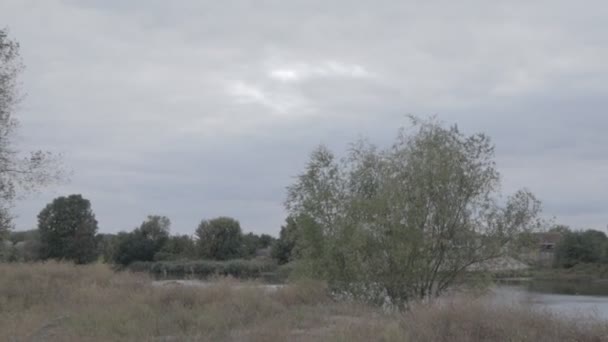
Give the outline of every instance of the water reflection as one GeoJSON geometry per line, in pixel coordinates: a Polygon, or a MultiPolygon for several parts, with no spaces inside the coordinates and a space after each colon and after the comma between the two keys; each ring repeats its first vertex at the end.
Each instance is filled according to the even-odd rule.
{"type": "Polygon", "coordinates": [[[539,309],[545,309],[557,314],[572,317],[591,317],[608,320],[608,283],[604,282],[580,281],[511,281],[507,282],[503,282],[494,289],[494,300],[500,303],[513,304],[527,304],[539,309]]]}

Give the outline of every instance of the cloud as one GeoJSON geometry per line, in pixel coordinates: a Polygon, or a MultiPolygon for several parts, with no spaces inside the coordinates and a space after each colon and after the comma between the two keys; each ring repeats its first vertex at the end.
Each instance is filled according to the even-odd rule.
{"type": "Polygon", "coordinates": [[[228,93],[234,97],[238,103],[251,104],[259,104],[268,108],[277,113],[286,113],[294,110],[298,107],[304,105],[304,99],[298,97],[294,94],[273,93],[256,86],[243,81],[233,81],[228,83],[227,88],[228,93]]]}
{"type": "Polygon", "coordinates": [[[20,111],[22,148],[44,148],[62,153],[75,174],[71,185],[44,190],[41,195],[18,204],[18,228],[32,228],[43,205],[59,194],[80,192],[91,199],[103,232],[132,228],[151,212],[170,216],[176,232],[191,233],[201,219],[226,214],[240,219],[245,230],[277,234],[284,217],[284,189],[304,166],[310,149],[322,142],[339,151],[361,134],[382,145],[389,144],[408,114],[433,115],[468,132],[486,132],[493,138],[506,193],[527,185],[545,202],[546,213],[575,226],[605,227],[608,217],[600,208],[608,204],[605,175],[608,149],[607,118],[608,46],[605,39],[608,5],[601,1],[585,2],[585,6],[565,1],[514,1],[502,4],[487,1],[443,2],[401,1],[267,1],[255,4],[234,0],[217,2],[181,1],[179,6],[162,1],[60,1],[7,0],[0,2],[0,17],[21,44],[26,69],[22,81],[27,97],[20,111]]]}
{"type": "Polygon", "coordinates": [[[364,68],[363,66],[355,64],[347,64],[335,61],[327,61],[317,65],[304,63],[297,63],[290,66],[285,66],[272,69],[269,73],[269,77],[278,81],[285,82],[294,82],[303,81],[312,78],[323,78],[340,77],[357,79],[358,78],[366,78],[371,77],[371,73],[364,68]]]}

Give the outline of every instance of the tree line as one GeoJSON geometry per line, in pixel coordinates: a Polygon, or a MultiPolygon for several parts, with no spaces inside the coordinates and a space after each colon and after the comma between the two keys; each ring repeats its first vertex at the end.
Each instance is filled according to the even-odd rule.
{"type": "Polygon", "coordinates": [[[165,216],[149,215],[140,225],[130,232],[121,232],[117,234],[98,233],[98,226],[90,201],[78,194],[56,198],[43,209],[38,216],[38,228],[33,231],[12,233],[9,248],[4,248],[5,260],[28,261],[53,259],[71,261],[82,264],[99,260],[125,266],[136,261],[153,261],[197,259],[214,260],[248,259],[253,258],[259,253],[270,255],[270,249],[276,239],[268,234],[243,233],[239,221],[229,217],[220,217],[202,220],[196,229],[193,236],[187,235],[171,235],[171,220],[165,216]]]}
{"type": "Polygon", "coordinates": [[[559,234],[559,240],[555,247],[553,262],[553,266],[557,268],[570,268],[582,264],[608,264],[608,238],[605,232],[591,229],[583,230],[573,230],[567,226],[560,225],[550,230],[550,232],[559,234]]]}

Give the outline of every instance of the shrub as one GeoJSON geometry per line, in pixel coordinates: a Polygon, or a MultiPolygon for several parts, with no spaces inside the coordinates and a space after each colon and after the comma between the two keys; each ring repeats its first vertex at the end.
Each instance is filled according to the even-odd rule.
{"type": "Polygon", "coordinates": [[[176,277],[190,276],[200,278],[208,278],[214,276],[231,276],[237,278],[242,278],[249,279],[262,277],[266,273],[275,272],[278,267],[275,261],[254,259],[252,260],[243,260],[237,259],[226,261],[211,261],[207,260],[193,261],[169,261],[147,262],[134,262],[129,265],[128,269],[135,272],[149,272],[154,275],[176,277]]]}

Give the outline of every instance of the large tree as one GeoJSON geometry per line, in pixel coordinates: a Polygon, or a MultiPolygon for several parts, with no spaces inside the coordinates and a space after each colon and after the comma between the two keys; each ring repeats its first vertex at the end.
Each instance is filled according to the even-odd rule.
{"type": "Polygon", "coordinates": [[[410,301],[437,296],[457,281],[471,267],[482,268],[486,261],[506,255],[519,234],[538,225],[539,202],[527,191],[523,190],[502,201],[498,193],[500,177],[494,162],[494,147],[484,134],[464,135],[456,126],[446,127],[432,120],[424,121],[413,118],[414,129],[403,130],[390,148],[382,150],[366,142],[352,144],[349,154],[340,161],[324,146],[314,151],[305,170],[288,190],[287,208],[292,216],[311,218],[304,233],[297,237],[299,263],[313,274],[327,279],[331,285],[372,300],[384,301],[387,297],[395,305],[404,305],[410,301]]]}
{"type": "Polygon", "coordinates": [[[196,234],[198,238],[198,249],[201,257],[216,260],[226,260],[242,257],[242,250],[243,236],[240,224],[237,220],[229,217],[219,217],[214,219],[202,221],[196,230],[196,234]]]}
{"type": "Polygon", "coordinates": [[[80,195],[71,195],[66,197],[59,197],[55,199],[42,210],[38,216],[38,228],[40,233],[41,251],[41,258],[47,259],[71,260],[80,264],[87,263],[93,261],[97,258],[97,254],[95,234],[98,228],[96,219],[91,207],[90,201],[84,198],[80,195]]]}
{"type": "Polygon", "coordinates": [[[6,233],[12,226],[12,216],[10,212],[15,199],[24,194],[63,177],[60,170],[57,166],[58,159],[48,152],[40,151],[35,151],[27,153],[18,150],[15,144],[15,133],[18,123],[14,115],[18,103],[21,97],[18,86],[18,77],[23,69],[23,65],[19,52],[19,43],[9,38],[6,29],[0,29],[0,240],[5,237],[6,233]]]}

